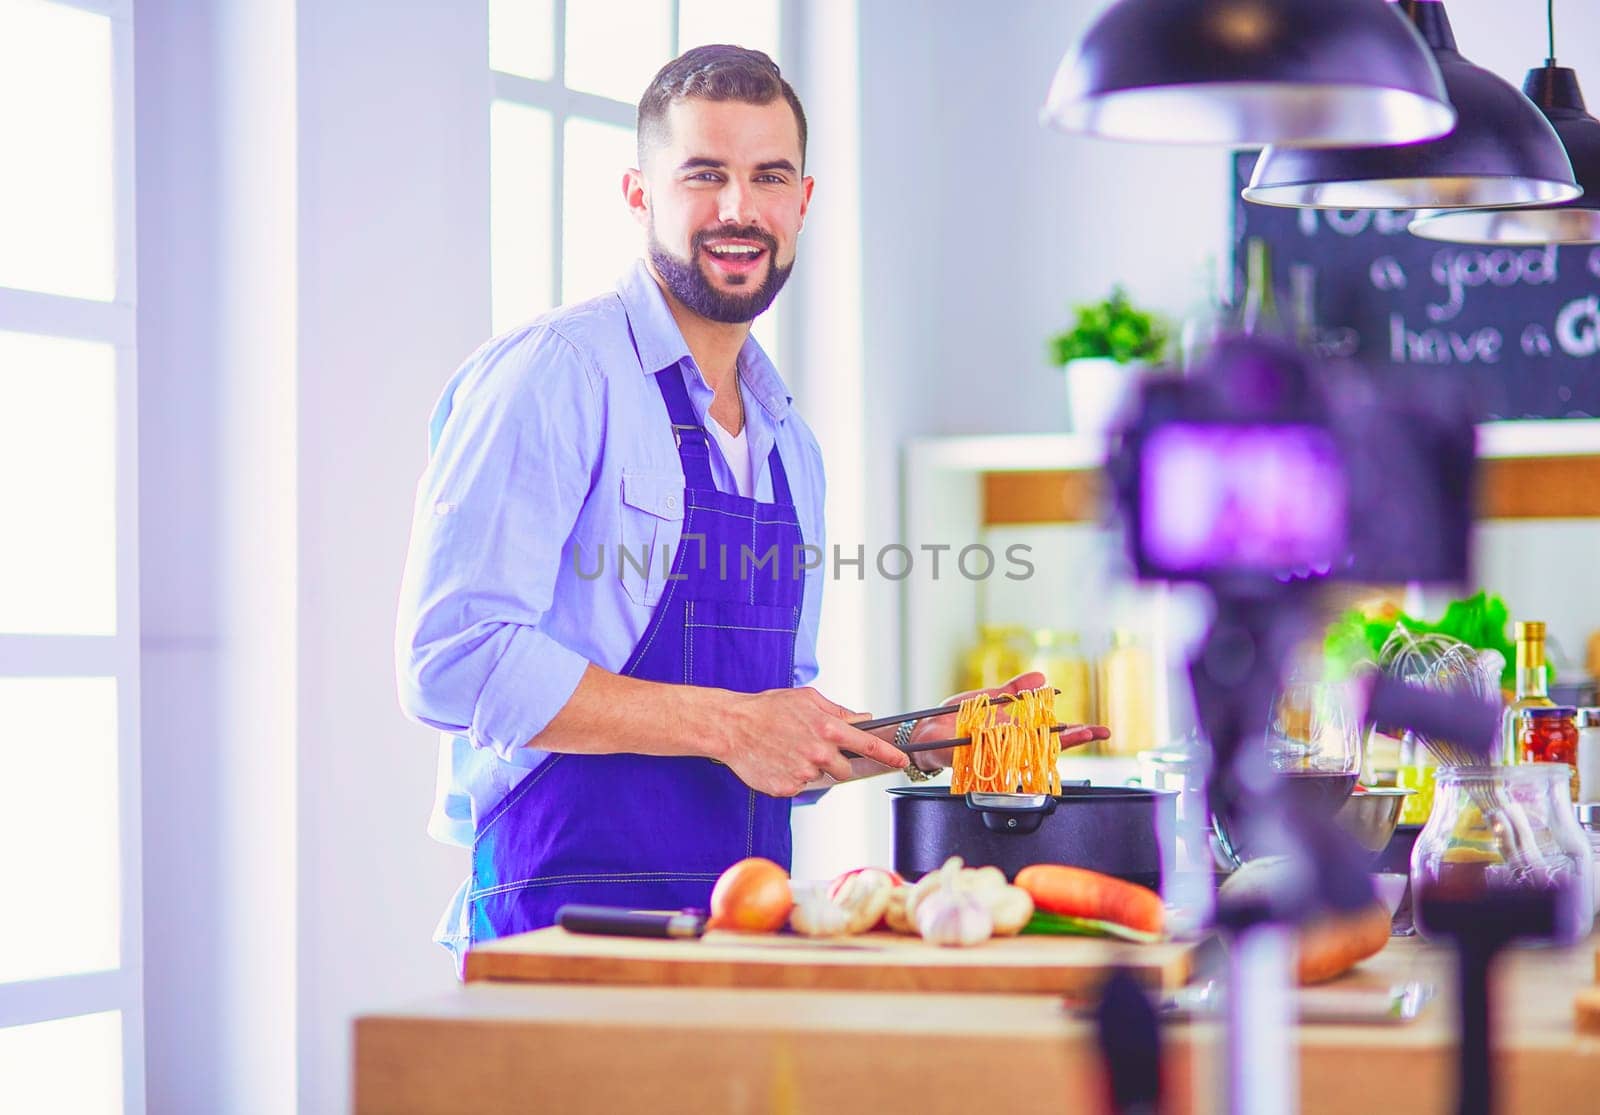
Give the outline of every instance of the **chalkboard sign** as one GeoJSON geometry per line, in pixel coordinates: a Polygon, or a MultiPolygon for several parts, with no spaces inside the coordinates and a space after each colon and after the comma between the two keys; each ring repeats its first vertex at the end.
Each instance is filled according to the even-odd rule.
{"type": "Polygon", "coordinates": [[[1505,247],[1443,243],[1414,236],[1407,230],[1411,211],[1317,211],[1255,205],[1237,197],[1254,168],[1255,152],[1235,156],[1234,268],[1237,293],[1242,291],[1246,240],[1259,236],[1269,243],[1280,308],[1288,312],[1287,293],[1294,267],[1309,265],[1314,279],[1314,307],[1319,345],[1326,351],[1355,358],[1376,369],[1400,365],[1471,377],[1483,386],[1483,403],[1492,418],[1587,418],[1600,416],[1600,245],[1505,247]]]}

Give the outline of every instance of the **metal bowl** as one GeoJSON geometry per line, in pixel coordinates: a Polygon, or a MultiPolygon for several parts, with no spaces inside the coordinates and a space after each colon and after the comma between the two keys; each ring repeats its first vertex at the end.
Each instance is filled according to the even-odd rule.
{"type": "Polygon", "coordinates": [[[1335,815],[1335,819],[1346,832],[1375,859],[1388,847],[1397,827],[1407,797],[1416,792],[1412,789],[1400,788],[1375,788],[1352,794],[1343,804],[1335,815]]]}

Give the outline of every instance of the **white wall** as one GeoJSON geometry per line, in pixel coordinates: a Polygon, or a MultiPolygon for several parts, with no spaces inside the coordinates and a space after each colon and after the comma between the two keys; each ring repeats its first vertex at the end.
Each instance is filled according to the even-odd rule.
{"type": "Polygon", "coordinates": [[[415,481],[426,460],[426,419],[450,371],[489,334],[487,49],[486,6],[481,0],[317,3],[299,5],[300,203],[299,461],[300,681],[299,1029],[300,1111],[339,1111],[347,1094],[350,1019],[353,1013],[451,987],[454,973],[444,952],[429,939],[438,915],[467,870],[466,853],[434,843],[423,830],[432,795],[436,734],[406,722],[398,710],[392,666],[392,635],[415,481]]]}
{"type": "MultiPolygon", "coordinates": [[[[1103,296],[1113,282],[1125,282],[1134,297],[1178,315],[1200,294],[1205,260],[1225,247],[1229,210],[1227,157],[1216,152],[1114,144],[1065,136],[1040,127],[1036,116],[1059,58],[1103,5],[1021,0],[1000,5],[934,0],[908,20],[906,4],[862,4],[864,228],[867,384],[870,421],[869,520],[891,536],[899,532],[899,451],[909,437],[945,434],[1060,431],[1065,428],[1065,387],[1045,358],[1046,338],[1065,324],[1071,303],[1103,296]]],[[[944,695],[898,692],[898,600],[891,584],[874,594],[874,703],[933,700],[944,695]]],[[[975,539],[939,539],[959,547],[975,539]]]]}
{"type": "Polygon", "coordinates": [[[142,426],[146,944],[150,1110],[162,1112],[334,1112],[347,1107],[349,1018],[358,1011],[452,986],[451,966],[428,935],[465,867],[463,853],[430,842],[422,828],[431,799],[435,736],[403,720],[393,692],[391,637],[414,480],[425,459],[425,419],[446,376],[488,332],[486,42],[482,2],[293,4],[293,0],[143,0],[136,6],[141,264],[142,426]]]}

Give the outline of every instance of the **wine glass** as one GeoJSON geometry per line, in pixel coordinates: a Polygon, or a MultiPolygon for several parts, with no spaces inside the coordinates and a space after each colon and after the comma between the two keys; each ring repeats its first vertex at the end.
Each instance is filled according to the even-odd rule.
{"type": "MultiPolygon", "coordinates": [[[[1297,675],[1291,678],[1273,703],[1264,737],[1265,755],[1287,809],[1298,815],[1333,816],[1350,796],[1359,776],[1362,753],[1362,734],[1351,685],[1297,675]]],[[[1263,853],[1239,828],[1217,815],[1212,822],[1224,855],[1236,866],[1263,853]]]]}

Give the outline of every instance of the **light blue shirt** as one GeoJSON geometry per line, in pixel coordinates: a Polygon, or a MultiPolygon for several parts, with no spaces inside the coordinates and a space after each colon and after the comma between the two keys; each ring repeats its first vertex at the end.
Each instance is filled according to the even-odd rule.
{"type": "MultiPolygon", "coordinates": [[[[651,274],[640,260],[611,294],[561,308],[486,343],[451,377],[431,418],[429,463],[420,479],[397,620],[396,653],[399,696],[407,716],[442,731],[438,794],[428,831],[441,840],[470,845],[477,821],[548,755],[527,745],[570,699],[588,663],[620,672],[651,619],[681,534],[684,478],[667,414],[653,375],[685,368],[691,402],[704,424],[713,398],[651,274]]],[[[823,468],[816,438],[791,407],[791,395],[762,348],[750,337],[737,357],[758,500],[772,500],[769,452],[775,443],[785,466],[806,544],[823,547],[823,468]]],[[[806,578],[792,683],[808,685],[817,674],[816,643],[823,575],[814,555],[806,578]]],[[[711,463],[719,490],[734,492],[733,473],[719,451],[711,463]]]]}

